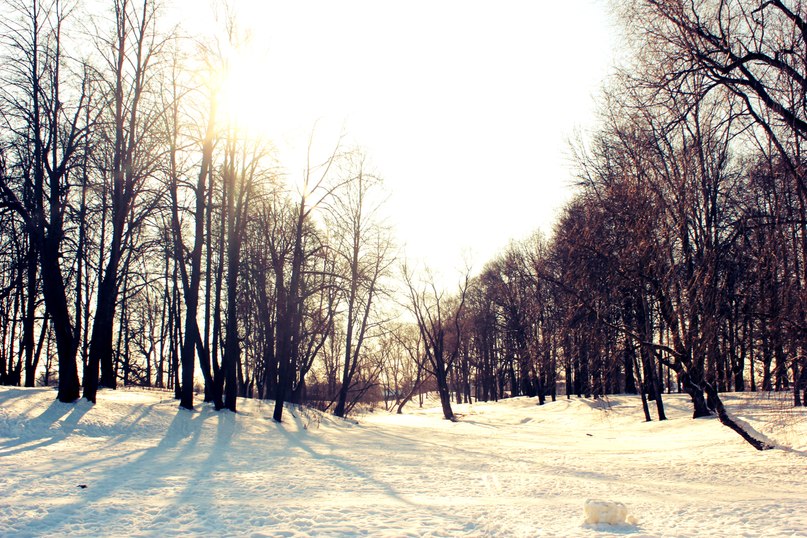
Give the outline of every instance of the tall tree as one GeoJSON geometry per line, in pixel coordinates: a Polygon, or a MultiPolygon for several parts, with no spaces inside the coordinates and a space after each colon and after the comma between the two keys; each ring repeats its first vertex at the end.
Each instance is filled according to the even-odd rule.
{"type": "Polygon", "coordinates": [[[313,132],[309,140],[306,165],[303,175],[298,202],[294,208],[288,252],[291,260],[286,269],[286,258],[273,254],[273,264],[276,275],[276,306],[277,310],[276,325],[277,386],[275,393],[275,403],[273,418],[277,423],[282,421],[283,407],[292,389],[292,384],[295,377],[293,369],[299,355],[299,346],[303,320],[302,315],[303,286],[305,254],[304,246],[305,232],[314,211],[325,202],[342,185],[342,181],[334,180],[331,173],[341,151],[341,140],[320,164],[311,163],[314,139],[313,132]]]}
{"type": "Polygon", "coordinates": [[[127,229],[136,200],[157,162],[156,148],[148,147],[147,140],[152,134],[150,127],[155,122],[160,110],[147,100],[155,58],[164,42],[160,38],[157,28],[157,7],[153,0],[144,0],[139,4],[132,0],[113,0],[113,35],[98,45],[103,54],[108,75],[105,79],[108,101],[109,145],[112,184],[110,193],[111,235],[103,277],[99,284],[87,366],[84,376],[84,398],[95,403],[98,386],[116,388],[117,378],[113,356],[113,330],[121,276],[121,260],[126,248],[127,229]]]}
{"type": "Polygon", "coordinates": [[[63,248],[64,220],[70,189],[69,175],[77,165],[89,127],[84,111],[89,91],[88,71],[79,67],[75,72],[82,74],[74,84],[66,83],[64,73],[67,56],[63,50],[63,28],[74,6],[57,0],[46,5],[34,0],[30,2],[6,2],[11,16],[3,20],[5,44],[8,54],[2,94],[5,128],[18,135],[12,140],[11,148],[15,156],[14,168],[17,178],[12,178],[8,170],[1,179],[0,192],[3,204],[16,212],[24,222],[30,246],[27,254],[28,302],[25,314],[24,343],[27,368],[32,375],[35,370],[33,347],[34,300],[36,295],[37,259],[41,268],[42,290],[56,337],[60,378],[58,400],[70,403],[78,398],[79,389],[76,360],[77,342],[67,297],[67,286],[60,260],[63,248]]]}
{"type": "Polygon", "coordinates": [[[634,30],[642,36],[643,53],[650,61],[646,66],[654,82],[672,88],[679,88],[689,77],[705,77],[709,89],[726,88],[743,104],[749,116],[770,138],[792,168],[799,171],[797,182],[802,193],[807,193],[802,164],[798,158],[797,148],[807,137],[807,114],[801,98],[807,90],[807,68],[803,60],[807,52],[807,11],[802,1],[710,0],[692,3],[666,0],[645,0],[626,5],[624,12],[634,30]]]}
{"type": "Polygon", "coordinates": [[[365,340],[371,334],[373,309],[377,296],[383,292],[381,280],[392,264],[390,234],[380,221],[379,211],[384,200],[377,195],[381,180],[365,170],[364,156],[357,153],[349,157],[350,167],[347,171],[349,178],[345,186],[334,194],[334,199],[330,206],[328,225],[337,255],[340,259],[344,281],[343,307],[345,312],[343,371],[334,414],[341,417],[345,415],[347,403],[353,380],[359,366],[365,340]]]}
{"type": "Polygon", "coordinates": [[[242,246],[244,242],[251,197],[257,181],[269,179],[263,162],[267,155],[264,147],[259,143],[253,143],[239,140],[239,135],[231,131],[226,138],[223,162],[221,172],[226,204],[227,256],[225,346],[220,372],[220,380],[215,389],[214,402],[216,409],[226,408],[234,412],[237,410],[238,382],[237,373],[241,363],[241,352],[239,340],[238,294],[241,265],[242,246]]]}
{"type": "Polygon", "coordinates": [[[197,318],[202,269],[202,256],[205,243],[205,223],[207,219],[207,212],[211,210],[206,202],[212,178],[213,154],[216,141],[216,89],[214,83],[208,84],[207,91],[196,100],[207,102],[206,124],[202,129],[202,136],[198,142],[201,152],[196,183],[191,189],[193,206],[193,242],[190,250],[186,245],[180,215],[180,187],[184,170],[180,169],[179,161],[183,150],[182,134],[185,116],[183,106],[198,95],[188,95],[191,91],[182,85],[179,54],[176,52],[168,87],[162,92],[170,97],[170,102],[164,105],[166,112],[164,119],[168,135],[169,171],[168,177],[171,211],[171,224],[174,255],[179,265],[183,288],[183,296],[186,310],[183,345],[181,349],[182,381],[180,407],[193,410],[194,369],[197,349],[201,360],[202,372],[205,383],[205,401],[212,399],[212,375],[208,350],[202,340],[197,318]]]}

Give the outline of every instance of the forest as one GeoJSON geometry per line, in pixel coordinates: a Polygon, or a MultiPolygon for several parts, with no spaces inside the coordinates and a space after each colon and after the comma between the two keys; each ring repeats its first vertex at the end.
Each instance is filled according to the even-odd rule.
{"type": "Polygon", "coordinates": [[[58,401],[95,400],[98,390],[132,385],[173,390],[181,408],[192,409],[199,400],[236,412],[238,397],[273,400],[275,421],[283,420],[284,402],[307,404],[343,417],[364,403],[398,410],[427,391],[438,392],[446,420],[455,418],[450,404],[525,396],[547,399],[640,394],[646,419],[665,419],[663,394],[684,391],[692,400],[694,418],[716,414],[723,423],[748,436],[727,414],[719,394],[734,391],[790,391],[794,406],[807,405],[807,162],[801,152],[807,140],[807,6],[800,0],[620,0],[612,6],[629,50],[601,93],[596,131],[571,143],[577,182],[573,199],[560,211],[553,232],[516,240],[477,271],[464,271],[456,288],[444,290],[430,272],[407,262],[384,218],[385,186],[364,151],[335,140],[324,156],[311,152],[303,174],[287,172],[268,141],[247,132],[223,112],[220,99],[234,54],[244,42],[235,19],[224,17],[219,38],[187,37],[180,26],[167,29],[158,0],[104,0],[96,17],[80,0],[1,0],[0,39],[0,384],[58,387],[58,401]]]}

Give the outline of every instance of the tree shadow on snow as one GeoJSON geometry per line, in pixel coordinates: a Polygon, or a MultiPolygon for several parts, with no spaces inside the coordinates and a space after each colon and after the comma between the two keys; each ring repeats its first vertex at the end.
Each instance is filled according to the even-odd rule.
{"type": "MultiPolygon", "coordinates": [[[[375,478],[365,471],[349,462],[332,454],[323,454],[317,451],[308,444],[304,442],[299,433],[290,432],[281,424],[277,424],[277,431],[285,437],[290,447],[298,448],[306,453],[314,459],[318,461],[326,463],[342,471],[353,475],[383,491],[387,496],[407,505],[415,506],[415,504],[401,496],[397,491],[388,484],[375,478]]],[[[300,419],[295,416],[295,421],[300,419]]]]}
{"type": "Polygon", "coordinates": [[[18,436],[0,444],[0,456],[8,456],[19,453],[33,450],[56,443],[66,438],[75,431],[82,417],[92,408],[90,402],[64,403],[54,400],[49,407],[36,417],[20,423],[17,429],[18,436]]]}
{"type": "Polygon", "coordinates": [[[110,438],[103,449],[108,449],[116,445],[118,445],[130,439],[135,435],[135,431],[143,420],[150,415],[154,409],[161,405],[160,403],[153,403],[151,404],[138,404],[133,407],[133,411],[129,414],[134,416],[130,422],[123,424],[116,424],[115,429],[118,433],[110,438]]]}
{"type": "MultiPolygon", "coordinates": [[[[177,494],[169,498],[171,504],[166,508],[170,510],[194,510],[193,520],[198,528],[193,532],[203,532],[207,529],[221,528],[221,512],[223,507],[217,495],[218,488],[216,474],[234,471],[233,461],[229,456],[229,449],[239,427],[238,415],[226,410],[214,411],[211,406],[205,405],[194,417],[189,428],[178,427],[176,431],[180,434],[186,434],[189,429],[192,433],[192,440],[183,447],[183,453],[190,453],[192,448],[198,443],[203,424],[208,421],[216,420],[216,429],[211,446],[207,448],[207,456],[203,461],[187,459],[184,454],[165,462],[165,474],[154,473],[154,479],[172,474],[180,475],[183,481],[177,494]]],[[[164,536],[166,525],[171,525],[172,514],[158,513],[150,523],[143,525],[142,533],[150,533],[154,536],[164,536]]],[[[190,413],[180,409],[178,416],[190,413]]],[[[164,438],[165,442],[171,436],[167,434],[164,438]]]]}
{"type": "MultiPolygon", "coordinates": [[[[320,441],[323,447],[331,452],[326,454],[317,451],[312,445],[320,440],[315,437],[311,437],[305,434],[305,430],[301,428],[297,432],[287,430],[283,424],[277,424],[277,432],[285,437],[289,448],[296,448],[304,452],[313,459],[357,478],[369,487],[365,493],[374,494],[373,489],[377,489],[389,498],[417,512],[426,512],[444,520],[456,522],[457,528],[464,529],[465,534],[476,529],[477,521],[469,520],[457,514],[449,508],[444,509],[408,499],[387,482],[378,478],[370,471],[364,469],[359,465],[332,452],[336,450],[350,451],[353,445],[350,438],[346,438],[347,445],[341,445],[326,441],[320,441]]],[[[374,434],[384,438],[385,434],[374,430],[374,434]]],[[[301,419],[293,415],[299,426],[302,424],[301,419]]],[[[406,439],[411,442],[418,444],[418,440],[406,439]]],[[[362,453],[361,449],[357,449],[358,453],[362,453]]],[[[378,472],[384,474],[383,470],[378,472]]]]}
{"type": "MultiPolygon", "coordinates": [[[[202,428],[202,423],[209,415],[178,410],[157,446],[102,458],[103,448],[92,447],[93,439],[88,439],[87,453],[98,451],[98,457],[78,458],[84,461],[70,468],[60,468],[57,474],[64,478],[65,496],[74,496],[71,502],[66,502],[51,506],[42,517],[28,521],[33,528],[44,528],[53,533],[58,533],[58,529],[80,522],[84,513],[98,503],[104,503],[112,499],[126,499],[134,494],[132,506],[136,510],[148,505],[148,499],[166,478],[176,474],[198,442],[202,428]],[[113,462],[133,455],[139,452],[139,456],[129,461],[113,462]],[[78,483],[82,489],[76,490],[78,483]],[[125,493],[119,497],[118,492],[125,493]]],[[[60,408],[52,406],[54,410],[43,413],[43,420],[50,420],[58,414],[60,408]]],[[[101,528],[95,529],[84,528],[83,532],[104,534],[110,531],[101,528]]],[[[75,424],[81,416],[70,418],[68,424],[75,424]]],[[[60,435],[47,442],[56,442],[65,436],[60,435]]],[[[83,409],[82,414],[90,408],[89,403],[87,409],[83,409]]]]}
{"type": "MultiPolygon", "coordinates": [[[[52,388],[45,387],[31,388],[10,387],[4,386],[0,392],[0,406],[5,406],[10,402],[17,399],[26,400],[32,400],[32,396],[35,394],[44,393],[51,393],[56,394],[56,391],[52,388]]],[[[37,402],[32,405],[37,407],[37,402]]]]}

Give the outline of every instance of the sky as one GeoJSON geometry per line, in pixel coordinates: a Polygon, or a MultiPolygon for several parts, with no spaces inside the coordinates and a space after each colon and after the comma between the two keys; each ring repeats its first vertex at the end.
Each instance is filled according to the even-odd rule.
{"type": "MultiPolygon", "coordinates": [[[[459,0],[387,2],[365,0],[329,1],[231,1],[242,29],[253,36],[253,50],[243,61],[254,69],[237,84],[243,93],[233,102],[261,104],[247,112],[280,148],[281,158],[290,175],[301,174],[305,146],[312,132],[323,147],[330,147],[343,132],[345,144],[361,146],[389,191],[388,212],[403,254],[415,265],[427,265],[440,275],[459,274],[467,260],[476,271],[505,248],[510,240],[525,238],[538,228],[549,234],[561,206],[571,197],[573,173],[569,160],[569,139],[593,127],[596,94],[610,71],[614,56],[613,26],[605,0],[475,2],[459,0]]],[[[187,26],[210,24],[210,11],[191,1],[182,16],[187,26]]]]}

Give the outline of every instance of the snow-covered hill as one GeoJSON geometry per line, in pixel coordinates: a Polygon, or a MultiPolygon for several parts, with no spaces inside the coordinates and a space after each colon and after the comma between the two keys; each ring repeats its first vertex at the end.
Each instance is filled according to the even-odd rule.
{"type": "Polygon", "coordinates": [[[359,424],[296,408],[280,426],[272,421],[270,403],[243,400],[237,415],[200,405],[197,412],[181,411],[167,393],[127,390],[100,392],[96,407],[82,401],[72,405],[58,403],[52,390],[0,388],[0,536],[567,536],[807,536],[807,412],[790,408],[786,395],[732,395],[724,397],[731,412],[781,448],[759,453],[715,419],[691,420],[687,399],[676,394],[666,398],[669,421],[644,423],[638,397],[619,396],[599,401],[572,399],[537,407],[536,400],[521,398],[497,403],[457,406],[460,422],[441,421],[439,409],[408,408],[409,413],[399,416],[380,412],[358,416],[359,424]],[[639,523],[634,526],[584,525],[583,503],[590,498],[623,502],[639,523]]]}

